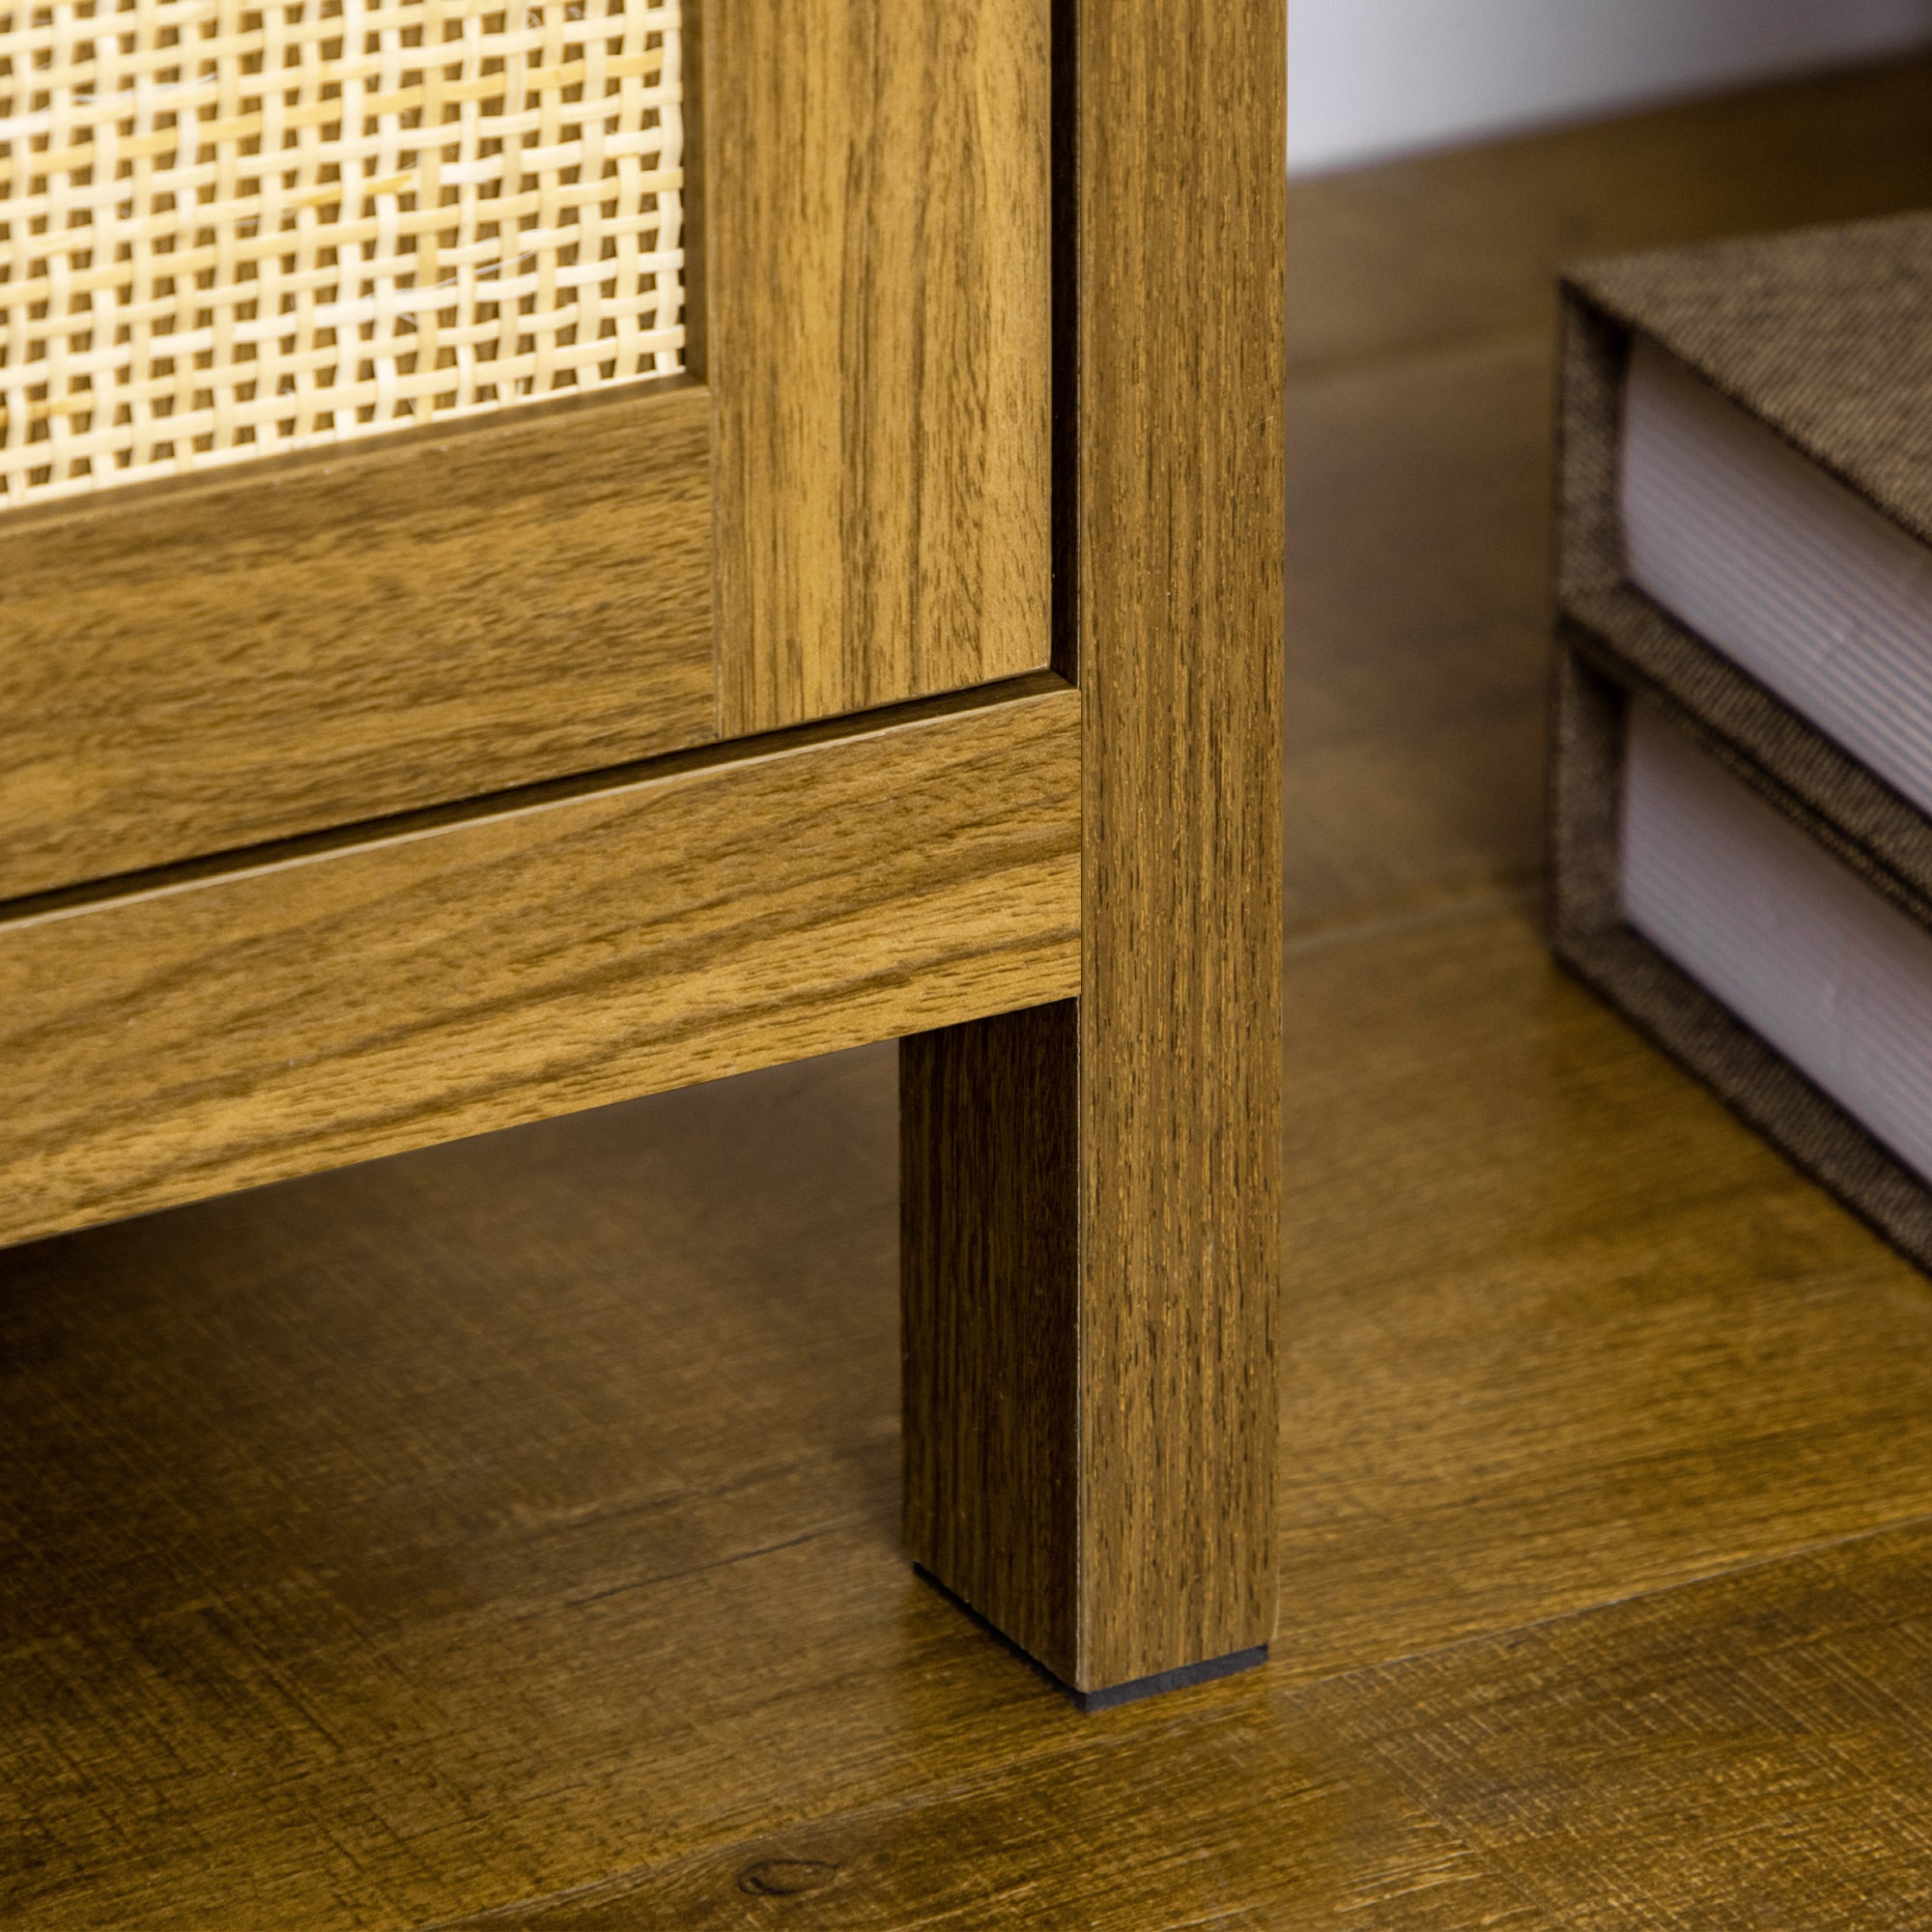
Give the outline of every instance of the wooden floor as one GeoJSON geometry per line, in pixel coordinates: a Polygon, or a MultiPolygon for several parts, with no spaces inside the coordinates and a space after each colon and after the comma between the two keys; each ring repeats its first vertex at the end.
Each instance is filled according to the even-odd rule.
{"type": "Polygon", "coordinates": [[[1932,1921],[1932,1289],[1546,962],[1536,938],[1551,265],[1576,251],[1932,203],[1932,66],[1918,65],[1296,187],[1290,810],[1290,1198],[1281,1637],[1265,1671],[1087,1719],[913,1577],[896,1551],[894,1055],[875,1048],[0,1254],[0,1924],[10,1928],[511,1928],[1030,1926],[1368,1928],[1921,1928],[1932,1921]]]}

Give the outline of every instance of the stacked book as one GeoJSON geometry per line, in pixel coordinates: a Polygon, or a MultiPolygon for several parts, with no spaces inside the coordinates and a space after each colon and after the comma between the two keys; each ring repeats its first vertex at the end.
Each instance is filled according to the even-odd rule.
{"type": "Polygon", "coordinates": [[[1565,283],[1551,933],[1556,953],[1917,1261],[1932,1267],[1932,215],[1622,259],[1580,270],[1565,283]]]}

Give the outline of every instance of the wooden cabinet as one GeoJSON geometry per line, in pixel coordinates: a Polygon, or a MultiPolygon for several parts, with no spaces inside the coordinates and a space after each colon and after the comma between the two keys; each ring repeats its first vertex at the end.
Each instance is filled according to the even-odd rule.
{"type": "Polygon", "coordinates": [[[1082,1693],[1254,1660],[1270,1634],[1278,1099],[1282,21],[1280,0],[701,0],[533,8],[518,22],[460,0],[420,0],[416,26],[217,4],[169,40],[159,0],[127,0],[121,38],[81,43],[57,10],[0,92],[11,276],[0,534],[0,1239],[14,1240],[870,1038],[904,1036],[908,1514],[911,1553],[1082,1693]]]}

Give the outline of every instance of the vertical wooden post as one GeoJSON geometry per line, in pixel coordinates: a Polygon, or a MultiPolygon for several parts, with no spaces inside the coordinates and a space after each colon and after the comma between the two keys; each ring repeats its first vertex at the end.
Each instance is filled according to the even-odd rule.
{"type": "Polygon", "coordinates": [[[1285,21],[1283,0],[1068,0],[1054,54],[1062,140],[1056,303],[1062,661],[1083,689],[1083,975],[1080,1000],[909,1039],[901,1055],[906,1540],[915,1560],[1092,1703],[1258,1661],[1273,1630],[1280,1124],[1280,692],[1282,597],[1285,21]]]}

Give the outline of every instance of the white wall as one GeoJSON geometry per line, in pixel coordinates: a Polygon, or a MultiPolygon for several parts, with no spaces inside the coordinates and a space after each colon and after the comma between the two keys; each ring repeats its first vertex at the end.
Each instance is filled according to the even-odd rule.
{"type": "Polygon", "coordinates": [[[1932,0],[1289,0],[1289,160],[1293,172],[1312,172],[1797,71],[1867,58],[1932,42],[1932,0]]]}

